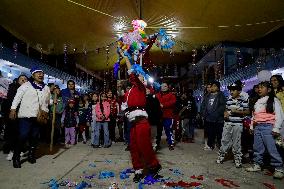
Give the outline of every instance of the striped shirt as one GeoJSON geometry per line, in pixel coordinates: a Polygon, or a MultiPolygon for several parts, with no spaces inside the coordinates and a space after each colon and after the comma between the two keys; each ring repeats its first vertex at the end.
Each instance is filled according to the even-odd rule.
{"type": "Polygon", "coordinates": [[[234,99],[230,96],[227,101],[226,104],[226,109],[230,114],[229,118],[225,121],[227,122],[236,123],[241,123],[245,116],[244,116],[241,114],[237,114],[230,112],[233,110],[244,111],[249,110],[248,104],[248,100],[241,97],[236,99],[234,99]]]}

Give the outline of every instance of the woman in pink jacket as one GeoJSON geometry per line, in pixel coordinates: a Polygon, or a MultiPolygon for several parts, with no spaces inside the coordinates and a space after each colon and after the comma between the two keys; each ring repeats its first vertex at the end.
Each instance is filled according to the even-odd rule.
{"type": "Polygon", "coordinates": [[[110,120],[109,115],[110,117],[110,105],[107,101],[107,97],[105,93],[101,93],[100,96],[99,102],[97,103],[95,107],[96,117],[96,125],[94,131],[94,147],[97,148],[99,147],[100,131],[101,128],[103,128],[104,132],[104,147],[107,148],[111,146],[109,138],[109,131],[108,124],[110,120]]]}

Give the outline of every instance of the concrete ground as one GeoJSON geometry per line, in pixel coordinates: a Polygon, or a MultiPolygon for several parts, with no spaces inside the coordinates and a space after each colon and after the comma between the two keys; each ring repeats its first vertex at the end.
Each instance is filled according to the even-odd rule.
{"type": "MultiPolygon", "coordinates": [[[[60,183],[67,180],[80,183],[83,180],[92,185],[92,188],[97,188],[108,189],[113,182],[117,183],[120,189],[130,189],[139,188],[138,185],[132,182],[133,174],[127,179],[120,179],[120,172],[125,169],[131,168],[130,153],[124,151],[125,147],[122,143],[115,143],[112,147],[95,149],[86,144],[80,143],[70,149],[56,148],[52,154],[48,154],[47,151],[42,150],[39,158],[36,164],[31,164],[24,162],[21,169],[13,169],[12,162],[6,161],[6,155],[0,153],[0,189],[43,189],[48,188],[48,182],[53,178],[60,183]],[[111,171],[115,173],[115,178],[103,179],[98,179],[99,171],[111,171]],[[87,174],[90,178],[84,178],[87,174]]],[[[202,185],[198,188],[215,189],[226,188],[214,180],[223,178],[232,181],[240,187],[233,186],[230,188],[242,188],[246,189],[259,188],[269,188],[262,183],[267,183],[274,184],[277,189],[284,189],[284,180],[275,180],[270,176],[266,175],[267,171],[256,173],[248,173],[242,168],[239,169],[235,168],[231,160],[227,161],[221,165],[217,165],[215,162],[217,155],[217,151],[203,151],[201,130],[197,130],[196,143],[192,144],[186,143],[178,143],[174,151],[169,151],[164,140],[163,149],[157,154],[163,167],[160,173],[165,180],[169,178],[169,182],[176,182],[181,181],[188,182],[200,182],[202,185]],[[193,175],[203,175],[205,180],[197,180],[189,177],[193,175]]],[[[142,185],[140,188],[170,188],[163,183],[159,182],[152,185],[142,185]]],[[[69,188],[61,185],[59,188],[69,188]]],[[[47,146],[40,146],[43,148],[47,149],[47,146]]],[[[245,168],[250,165],[244,165],[245,168]]]]}

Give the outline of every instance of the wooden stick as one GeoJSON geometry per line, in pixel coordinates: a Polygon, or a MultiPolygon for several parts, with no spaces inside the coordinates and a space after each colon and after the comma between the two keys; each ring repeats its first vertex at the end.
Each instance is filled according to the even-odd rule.
{"type": "Polygon", "coordinates": [[[52,125],[51,136],[50,149],[50,153],[53,149],[53,145],[54,131],[55,124],[56,114],[56,103],[55,105],[54,100],[57,100],[57,95],[55,91],[54,95],[53,104],[52,120],[52,125]]]}

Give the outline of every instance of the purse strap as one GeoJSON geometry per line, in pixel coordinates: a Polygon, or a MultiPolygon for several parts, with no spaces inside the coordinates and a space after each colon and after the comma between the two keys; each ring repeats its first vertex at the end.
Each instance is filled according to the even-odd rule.
{"type": "Polygon", "coordinates": [[[35,90],[37,94],[39,106],[39,111],[41,111],[41,106],[39,98],[38,92],[35,88],[35,90]]]}

